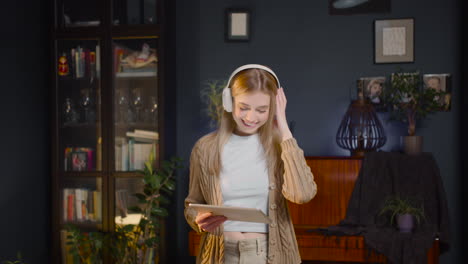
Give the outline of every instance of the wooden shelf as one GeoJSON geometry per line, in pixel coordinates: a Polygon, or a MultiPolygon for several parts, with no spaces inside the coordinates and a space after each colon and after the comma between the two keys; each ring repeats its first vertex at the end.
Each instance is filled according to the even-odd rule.
{"type": "Polygon", "coordinates": [[[64,171],[60,173],[64,178],[99,178],[103,176],[101,171],[64,171]]]}
{"type": "Polygon", "coordinates": [[[66,221],[61,224],[62,229],[63,227],[64,229],[66,225],[72,225],[76,226],[80,228],[86,229],[90,229],[101,230],[102,228],[102,222],[83,221],[66,221]]]}
{"type": "Polygon", "coordinates": [[[64,124],[60,125],[60,128],[63,129],[68,129],[85,128],[91,128],[95,129],[98,125],[98,123],[74,123],[72,124],[64,124]]]}
{"type": "Polygon", "coordinates": [[[158,73],[154,72],[117,72],[115,76],[117,77],[115,78],[145,78],[156,77],[158,73]]]}

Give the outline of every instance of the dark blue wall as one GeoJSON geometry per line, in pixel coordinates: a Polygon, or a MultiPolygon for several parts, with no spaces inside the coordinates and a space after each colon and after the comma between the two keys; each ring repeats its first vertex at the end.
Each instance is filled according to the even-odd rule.
{"type": "MultiPolygon", "coordinates": [[[[196,140],[209,131],[207,118],[203,115],[199,92],[203,81],[213,78],[226,78],[236,66],[246,63],[262,63],[272,66],[277,72],[286,90],[288,98],[288,118],[297,122],[295,134],[307,155],[348,155],[335,145],[334,136],[341,118],[349,103],[349,90],[354,88],[355,79],[365,76],[389,75],[398,65],[373,65],[372,23],[374,19],[387,18],[414,17],[416,33],[416,60],[414,64],[401,65],[406,69],[418,69],[424,73],[453,73],[454,98],[452,112],[439,113],[424,122],[417,132],[425,137],[425,150],[433,152],[440,166],[450,208],[453,238],[453,249],[442,257],[442,263],[461,263],[461,178],[459,154],[461,106],[457,97],[461,94],[460,41],[461,0],[418,0],[412,1],[392,0],[392,13],[383,15],[328,16],[327,1],[232,0],[228,1],[208,0],[177,0],[175,4],[177,17],[175,42],[176,56],[175,66],[177,81],[176,150],[168,148],[167,153],[175,153],[188,161],[190,150],[196,140]],[[224,43],[224,9],[228,7],[246,7],[252,10],[252,40],[247,43],[224,43]]],[[[1,123],[0,136],[3,140],[3,150],[0,155],[2,174],[0,178],[0,261],[13,257],[20,250],[30,263],[48,263],[49,211],[50,142],[49,135],[48,65],[47,6],[38,1],[28,0],[19,2],[11,1],[2,4],[2,14],[0,18],[2,57],[0,61],[0,117],[1,123]]],[[[185,169],[179,176],[174,219],[176,234],[169,255],[182,264],[187,260],[187,226],[183,217],[183,200],[187,194],[188,173],[185,169]]],[[[404,126],[389,123],[386,127],[389,138],[384,150],[397,149],[400,135],[404,135],[404,126]]],[[[174,142],[167,147],[173,148],[174,142]]]]}
{"type": "Polygon", "coordinates": [[[48,45],[47,4],[41,1],[28,0],[24,1],[3,1],[1,5],[0,26],[1,39],[0,44],[0,137],[2,141],[0,155],[0,261],[11,260],[16,256],[16,252],[20,251],[28,263],[48,263],[49,233],[49,216],[50,156],[49,147],[50,143],[49,134],[49,88],[47,84],[48,76],[48,45]]]}
{"type": "MultiPolygon", "coordinates": [[[[231,71],[241,64],[259,63],[271,66],[279,76],[288,98],[287,118],[296,122],[295,136],[307,155],[349,155],[337,146],[334,137],[342,117],[350,101],[350,90],[355,89],[355,82],[359,77],[388,75],[400,66],[408,70],[417,69],[424,73],[453,73],[453,103],[451,112],[440,112],[421,123],[416,133],[425,137],[424,150],[433,153],[440,167],[449,204],[452,230],[452,249],[440,259],[442,263],[458,263],[461,259],[461,187],[461,165],[459,156],[460,130],[459,126],[461,77],[461,2],[457,0],[418,0],[412,1],[392,0],[392,13],[345,16],[329,16],[326,1],[234,0],[229,1],[207,0],[202,1],[178,0],[177,8],[177,153],[187,161],[192,146],[199,137],[209,131],[207,119],[203,113],[199,93],[203,82],[208,79],[227,79],[231,71]],[[415,64],[373,65],[373,20],[378,19],[411,17],[415,19],[415,64]],[[245,7],[252,11],[252,37],[249,43],[224,43],[224,10],[229,7],[245,7]]],[[[188,175],[187,171],[180,174],[177,198],[178,256],[181,264],[186,257],[188,228],[183,217],[183,200],[187,194],[188,175]]],[[[398,150],[400,136],[405,134],[405,127],[399,124],[390,123],[385,125],[389,140],[383,150],[398,150]]]]}

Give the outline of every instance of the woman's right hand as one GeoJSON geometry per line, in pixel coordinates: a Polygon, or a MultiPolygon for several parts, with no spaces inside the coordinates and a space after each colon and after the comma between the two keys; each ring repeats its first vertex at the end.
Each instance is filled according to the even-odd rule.
{"type": "Polygon", "coordinates": [[[216,228],[226,221],[228,219],[224,216],[220,215],[212,215],[212,213],[207,212],[209,213],[199,213],[196,218],[195,221],[202,231],[213,232],[216,228]]]}

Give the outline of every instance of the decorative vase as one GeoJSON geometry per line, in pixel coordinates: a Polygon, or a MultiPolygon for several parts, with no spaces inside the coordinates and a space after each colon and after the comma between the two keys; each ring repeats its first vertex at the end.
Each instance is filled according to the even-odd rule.
{"type": "Polygon", "coordinates": [[[403,214],[397,216],[397,221],[398,227],[401,233],[410,233],[412,230],[414,226],[414,219],[413,215],[409,214],[403,214]]]}
{"type": "Polygon", "coordinates": [[[417,155],[421,153],[422,151],[423,140],[422,136],[403,136],[402,139],[403,150],[405,154],[412,155],[417,155]]]}

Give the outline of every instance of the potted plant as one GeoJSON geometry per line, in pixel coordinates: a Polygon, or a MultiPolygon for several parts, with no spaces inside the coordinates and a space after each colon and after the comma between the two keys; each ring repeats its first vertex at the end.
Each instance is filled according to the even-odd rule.
{"type": "Polygon", "coordinates": [[[181,168],[179,158],[174,158],[169,161],[163,161],[159,169],[154,169],[154,155],[150,154],[149,160],[145,163],[145,167],[143,171],[138,171],[143,177],[143,193],[137,193],[133,195],[139,200],[139,205],[128,208],[131,212],[140,214],[140,219],[138,224],[117,225],[115,232],[106,233],[98,232],[92,232],[84,233],[75,226],[69,225],[67,229],[69,232],[67,245],[71,246],[71,253],[80,258],[81,263],[99,263],[102,258],[102,251],[105,247],[110,252],[116,264],[151,264],[158,263],[158,255],[160,243],[161,222],[162,218],[167,217],[169,212],[163,207],[169,203],[168,196],[175,190],[174,172],[177,168],[181,168]]]}
{"type": "Polygon", "coordinates": [[[415,218],[418,225],[424,217],[424,211],[423,206],[415,206],[413,202],[408,198],[404,198],[397,195],[388,198],[384,203],[379,215],[390,214],[390,222],[393,226],[396,217],[397,221],[397,225],[401,233],[406,233],[411,232],[414,226],[414,220],[415,218]]]}
{"type": "Polygon", "coordinates": [[[417,154],[421,152],[422,146],[422,136],[416,136],[416,131],[417,121],[423,119],[429,114],[434,112],[440,109],[440,104],[434,99],[445,94],[444,92],[433,90],[435,89],[423,89],[420,74],[418,71],[408,72],[402,72],[400,69],[399,71],[391,75],[391,85],[384,94],[386,103],[390,107],[391,119],[395,120],[399,120],[408,124],[408,129],[407,127],[408,136],[403,137],[403,144],[404,152],[408,154],[417,154]]]}
{"type": "Polygon", "coordinates": [[[218,127],[220,123],[223,112],[222,97],[222,91],[226,85],[227,80],[219,80],[213,79],[205,82],[204,86],[200,92],[201,98],[206,105],[205,111],[208,116],[211,120],[210,121],[210,127],[218,127]]]}
{"type": "Polygon", "coordinates": [[[17,252],[17,259],[15,260],[8,260],[0,262],[3,264],[24,264],[26,263],[22,257],[21,253],[19,252],[17,252]]]}

